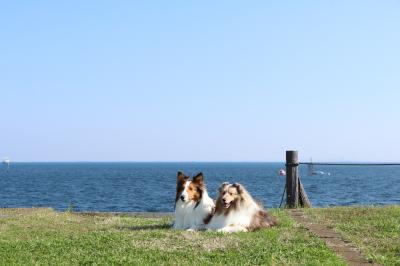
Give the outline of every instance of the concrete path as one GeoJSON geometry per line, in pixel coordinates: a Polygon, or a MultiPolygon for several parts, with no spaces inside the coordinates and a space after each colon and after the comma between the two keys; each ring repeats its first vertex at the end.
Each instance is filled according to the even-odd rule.
{"type": "Polygon", "coordinates": [[[174,213],[170,212],[75,212],[75,214],[85,215],[90,216],[107,216],[105,217],[112,216],[127,216],[131,217],[150,218],[156,218],[169,217],[173,217],[174,213]]]}
{"type": "Polygon", "coordinates": [[[295,221],[301,224],[308,230],[324,241],[328,247],[334,251],[338,255],[345,259],[349,265],[353,266],[380,266],[372,261],[367,261],[361,252],[348,241],[344,240],[341,235],[337,233],[333,230],[329,228],[324,225],[314,223],[309,217],[307,217],[301,209],[288,210],[290,214],[295,221]]]}

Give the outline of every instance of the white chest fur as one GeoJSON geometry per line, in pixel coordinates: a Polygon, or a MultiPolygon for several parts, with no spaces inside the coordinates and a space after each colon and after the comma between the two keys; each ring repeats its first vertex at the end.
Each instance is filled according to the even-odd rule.
{"type": "Polygon", "coordinates": [[[200,202],[196,207],[196,203],[192,201],[185,202],[178,200],[175,207],[175,220],[173,228],[176,229],[184,229],[197,230],[202,229],[205,227],[204,223],[204,219],[211,213],[214,207],[214,203],[212,199],[208,195],[205,191],[200,202]]]}

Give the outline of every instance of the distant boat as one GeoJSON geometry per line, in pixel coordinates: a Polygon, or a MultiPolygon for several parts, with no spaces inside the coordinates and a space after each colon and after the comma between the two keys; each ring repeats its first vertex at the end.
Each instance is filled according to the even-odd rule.
{"type": "Polygon", "coordinates": [[[313,171],[312,174],[315,175],[330,175],[330,172],[318,171],[313,171]]]}
{"type": "Polygon", "coordinates": [[[9,165],[11,161],[10,160],[8,157],[4,157],[2,162],[4,163],[2,164],[6,164],[9,165]]]}
{"type": "Polygon", "coordinates": [[[317,170],[314,169],[314,165],[312,161],[312,157],[310,160],[310,163],[308,165],[308,176],[317,175],[326,175],[330,176],[331,174],[329,172],[325,172],[317,170]]]}
{"type": "Polygon", "coordinates": [[[284,169],[280,169],[279,171],[279,175],[282,176],[286,176],[286,171],[284,169]]]}
{"type": "Polygon", "coordinates": [[[8,157],[4,157],[2,163],[6,165],[7,165],[7,171],[9,171],[10,166],[10,162],[11,162],[9,158],[8,157]]]}

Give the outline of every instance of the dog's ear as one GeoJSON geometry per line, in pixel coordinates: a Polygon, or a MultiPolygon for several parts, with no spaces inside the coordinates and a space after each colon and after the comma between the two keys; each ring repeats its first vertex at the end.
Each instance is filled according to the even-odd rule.
{"type": "Polygon", "coordinates": [[[199,184],[203,184],[203,175],[201,172],[199,173],[195,176],[193,178],[193,182],[199,184]]]}
{"type": "Polygon", "coordinates": [[[232,186],[236,188],[238,192],[238,194],[242,194],[244,189],[243,190],[243,186],[242,185],[238,183],[234,183],[232,186]]]}
{"type": "Polygon", "coordinates": [[[218,191],[219,189],[219,193],[223,193],[222,192],[227,185],[228,187],[229,183],[227,182],[226,182],[222,183],[223,184],[219,187],[218,191]]]}
{"type": "Polygon", "coordinates": [[[185,175],[182,171],[178,171],[177,176],[177,181],[178,183],[186,181],[189,177],[185,175]]]}

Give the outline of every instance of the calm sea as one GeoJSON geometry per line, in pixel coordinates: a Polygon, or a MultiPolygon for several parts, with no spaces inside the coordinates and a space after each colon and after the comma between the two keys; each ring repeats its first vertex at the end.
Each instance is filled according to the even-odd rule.
{"type": "MultiPolygon", "coordinates": [[[[70,205],[77,211],[173,211],[175,191],[176,172],[183,169],[186,173],[192,175],[200,171],[204,173],[206,183],[210,196],[215,198],[218,186],[224,181],[233,182],[239,182],[245,186],[250,193],[268,207],[275,207],[279,206],[285,182],[285,178],[278,175],[279,168],[284,168],[284,163],[13,163],[7,172],[5,165],[0,165],[0,207],[51,207],[57,210],[66,210],[70,205]]],[[[300,172],[304,186],[314,206],[350,205],[357,204],[400,204],[400,166],[321,166],[316,169],[331,174],[308,176],[306,167],[300,167],[300,172]]]]}

